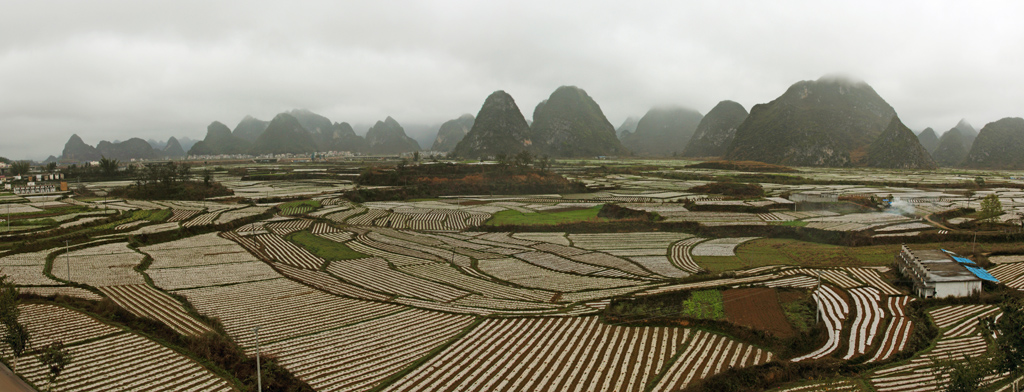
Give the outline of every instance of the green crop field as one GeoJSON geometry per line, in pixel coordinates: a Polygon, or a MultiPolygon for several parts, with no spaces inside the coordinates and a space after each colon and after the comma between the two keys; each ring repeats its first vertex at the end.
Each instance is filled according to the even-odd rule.
{"type": "Polygon", "coordinates": [[[699,319],[721,320],[725,318],[724,309],[724,305],[721,291],[715,290],[703,290],[693,292],[690,297],[683,302],[683,312],[686,316],[699,319]]]}
{"type": "Polygon", "coordinates": [[[288,235],[286,239],[306,249],[311,253],[328,261],[347,260],[369,257],[369,256],[353,250],[344,244],[319,237],[307,231],[300,231],[288,235]]]}
{"type": "Polygon", "coordinates": [[[502,211],[497,213],[489,220],[485,224],[494,226],[507,225],[547,225],[591,221],[607,221],[610,219],[604,218],[600,218],[597,216],[602,206],[597,206],[586,209],[552,212],[523,213],[513,210],[502,211]]]}
{"type": "Polygon", "coordinates": [[[307,213],[321,207],[320,201],[315,200],[303,200],[299,201],[296,201],[285,203],[279,206],[282,215],[299,215],[307,213]]]}
{"type": "MultiPolygon", "coordinates": [[[[694,260],[702,267],[712,272],[719,272],[751,268],[770,265],[798,265],[806,267],[836,267],[885,266],[892,264],[900,246],[896,244],[851,247],[814,243],[789,239],[767,238],[752,241],[739,245],[736,249],[736,256],[695,256],[694,260]]],[[[999,252],[1015,252],[1024,251],[1024,244],[1014,243],[978,243],[976,248],[978,253],[999,252]]],[[[914,244],[913,248],[943,248],[962,254],[971,254],[973,244],[965,242],[945,242],[941,243],[914,244]]]]}

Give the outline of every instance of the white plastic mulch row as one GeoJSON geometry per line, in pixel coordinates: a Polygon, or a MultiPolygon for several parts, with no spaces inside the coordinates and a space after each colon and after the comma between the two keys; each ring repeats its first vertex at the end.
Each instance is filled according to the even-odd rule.
{"type": "Polygon", "coordinates": [[[886,301],[886,306],[890,315],[889,324],[874,355],[867,362],[869,363],[888,359],[894,354],[900,352],[904,349],[910,333],[913,327],[913,323],[905,313],[905,309],[911,298],[908,296],[889,296],[886,301]]]}
{"type": "MultiPolygon", "coordinates": [[[[230,391],[235,389],[231,384],[190,359],[166,347],[138,335],[130,333],[123,333],[68,348],[73,360],[63,371],[56,391],[111,391],[120,390],[171,391],[196,390],[211,391],[230,391]]],[[[50,369],[34,357],[30,361],[23,361],[20,373],[37,385],[44,385],[50,369]]]]}
{"type": "Polygon", "coordinates": [[[865,268],[847,267],[843,269],[846,270],[855,277],[868,284],[868,285],[877,289],[882,293],[886,295],[902,295],[902,293],[890,284],[881,278],[880,274],[874,270],[865,268]]]}
{"type": "Polygon", "coordinates": [[[696,237],[677,242],[672,245],[670,253],[672,262],[678,267],[690,273],[697,273],[703,269],[694,262],[691,256],[690,251],[693,245],[704,240],[704,238],[696,237]]]}
{"type": "Polygon", "coordinates": [[[758,365],[768,362],[772,359],[772,353],[746,344],[735,341],[725,336],[709,333],[702,331],[697,331],[685,350],[666,371],[657,384],[653,386],[652,391],[673,391],[684,389],[695,382],[729,369],[758,365]]]}
{"type": "Polygon", "coordinates": [[[741,237],[739,238],[725,238],[715,239],[703,242],[694,246],[690,253],[694,256],[735,256],[735,247],[743,243],[760,237],[741,237]]]}
{"type": "Polygon", "coordinates": [[[848,360],[855,356],[867,353],[869,347],[873,345],[881,322],[885,316],[879,303],[881,299],[878,291],[872,288],[856,288],[848,291],[853,299],[855,315],[850,334],[847,353],[843,358],[848,360]]]}
{"type": "Polygon", "coordinates": [[[840,270],[811,269],[807,268],[797,268],[795,269],[791,269],[781,272],[782,275],[804,274],[817,277],[819,276],[824,280],[843,288],[848,289],[865,285],[852,277],[846,271],[840,270]]]}
{"type": "Polygon", "coordinates": [[[642,285],[647,283],[638,280],[577,275],[558,272],[539,267],[516,259],[508,258],[504,259],[491,259],[479,260],[478,267],[481,271],[489,275],[521,286],[561,292],[566,292],[642,285]]]}
{"type": "Polygon", "coordinates": [[[468,292],[391,269],[386,260],[374,257],[351,260],[332,261],[327,267],[327,271],[343,280],[367,289],[383,293],[442,302],[449,302],[461,297],[468,296],[468,292]]]}
{"type": "Polygon", "coordinates": [[[60,255],[58,260],[52,264],[52,274],[63,279],[68,279],[68,264],[71,270],[70,280],[76,282],[87,284],[96,287],[115,285],[138,284],[145,284],[144,277],[133,268],[141,263],[145,256],[127,247],[127,243],[112,243],[73,251],[66,255],[60,255]]]}
{"type": "Polygon", "coordinates": [[[282,275],[329,293],[352,298],[385,301],[389,299],[389,296],[367,290],[341,281],[325,272],[305,269],[293,267],[289,265],[279,263],[275,265],[282,275]]]}
{"type": "Polygon", "coordinates": [[[147,285],[107,286],[99,289],[121,307],[139,316],[156,320],[162,322],[183,335],[198,335],[212,330],[187,313],[181,303],[166,294],[147,285]]]}
{"type": "Polygon", "coordinates": [[[632,328],[611,326],[600,323],[596,317],[577,317],[573,318],[511,318],[486,320],[463,338],[385,389],[390,392],[432,390],[527,391],[531,390],[584,391],[642,391],[678,351],[689,334],[689,330],[660,327],[642,327],[632,328]]]}
{"type": "Polygon", "coordinates": [[[832,353],[838,349],[840,343],[839,338],[843,326],[843,322],[849,314],[849,306],[840,294],[830,287],[822,285],[812,294],[818,306],[818,312],[825,323],[828,336],[828,340],[824,346],[811,353],[798,357],[792,359],[793,363],[809,359],[819,359],[832,353]]]}
{"type": "Polygon", "coordinates": [[[266,252],[274,259],[279,262],[301,268],[305,268],[313,270],[317,270],[324,261],[303,248],[299,246],[287,241],[281,236],[274,234],[264,234],[256,237],[256,241],[263,246],[266,252]]]}
{"type": "Polygon", "coordinates": [[[368,390],[425,355],[467,327],[474,319],[469,316],[447,314],[415,309],[411,309],[376,319],[316,334],[267,345],[262,348],[266,352],[277,357],[282,365],[317,390],[361,391],[368,390]]]}
{"type": "Polygon", "coordinates": [[[253,328],[259,326],[260,343],[268,343],[327,330],[338,326],[376,318],[405,309],[400,305],[338,297],[284,278],[222,286],[214,286],[176,291],[187,298],[200,314],[219,319],[230,336],[250,353],[254,353],[253,328]]]}

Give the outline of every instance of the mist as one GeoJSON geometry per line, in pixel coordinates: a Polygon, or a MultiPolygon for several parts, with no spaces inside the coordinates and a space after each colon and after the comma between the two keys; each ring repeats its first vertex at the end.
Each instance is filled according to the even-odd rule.
{"type": "Polygon", "coordinates": [[[439,124],[465,113],[476,114],[488,93],[501,89],[510,93],[529,120],[535,105],[561,85],[577,85],[592,95],[615,127],[629,116],[640,116],[653,106],[683,106],[705,113],[721,100],[735,100],[747,108],[776,98],[795,82],[836,74],[867,82],[897,111],[901,119],[915,132],[930,126],[941,134],[964,117],[978,128],[1003,117],[1024,116],[1024,75],[1018,69],[1024,61],[1022,6],[1014,2],[816,2],[806,1],[709,3],[578,1],[552,3],[535,1],[434,1],[327,3],[311,2],[248,2],[8,1],[0,21],[0,157],[41,160],[60,153],[64,143],[75,132],[88,143],[135,137],[165,141],[170,136],[201,139],[209,122],[220,121],[232,127],[247,114],[267,121],[282,111],[303,107],[338,122],[350,122],[361,135],[373,123],[392,115],[423,145],[439,124]]]}

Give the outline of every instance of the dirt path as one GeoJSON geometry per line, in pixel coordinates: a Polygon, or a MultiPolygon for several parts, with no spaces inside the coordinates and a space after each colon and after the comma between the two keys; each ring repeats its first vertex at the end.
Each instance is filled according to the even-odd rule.
{"type": "Polygon", "coordinates": [[[11,392],[36,392],[36,390],[34,389],[17,376],[4,364],[0,363],[0,391],[11,392]]]}
{"type": "Polygon", "coordinates": [[[932,219],[933,215],[927,215],[926,217],[925,215],[925,220],[934,225],[942,229],[948,230],[952,232],[956,230],[945,226],[938,222],[932,219]]]}

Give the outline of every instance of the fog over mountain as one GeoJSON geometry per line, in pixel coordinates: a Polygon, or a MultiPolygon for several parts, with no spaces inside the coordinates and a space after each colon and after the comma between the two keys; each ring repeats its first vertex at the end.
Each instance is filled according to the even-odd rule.
{"type": "Polygon", "coordinates": [[[327,3],[244,1],[162,3],[100,0],[96,1],[8,2],[0,18],[0,156],[41,160],[59,152],[73,133],[88,141],[142,139],[162,142],[174,135],[187,152],[189,139],[201,140],[213,120],[232,126],[247,115],[267,121],[284,111],[302,107],[338,122],[348,122],[360,136],[381,118],[398,118],[408,134],[426,148],[444,121],[479,110],[482,97],[504,89],[529,111],[559,86],[574,85],[586,90],[614,126],[653,107],[676,106],[707,110],[726,98],[749,108],[770,101],[796,81],[837,73],[865,80],[896,110],[906,127],[943,129],[965,117],[971,124],[987,124],[1002,118],[1022,116],[1024,46],[1009,44],[1024,41],[1024,24],[1019,23],[1024,5],[1013,2],[738,2],[732,3],[655,1],[638,4],[608,1],[442,1],[327,3]],[[567,17],[585,9],[587,17],[567,17]]]}

